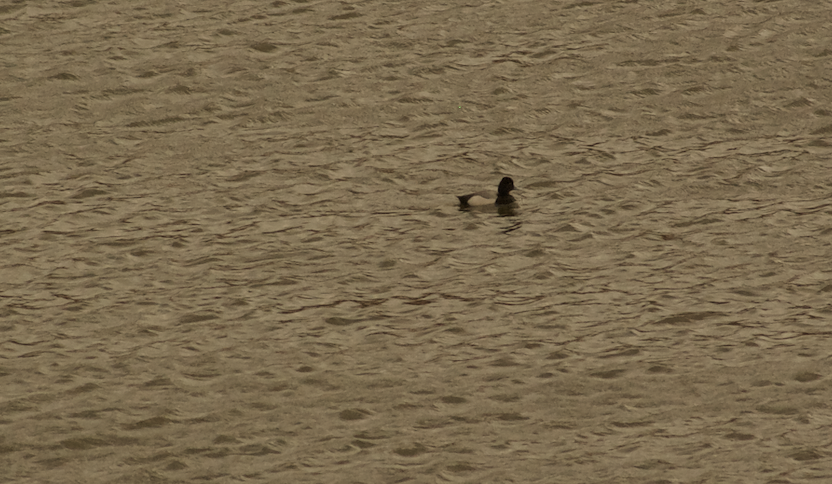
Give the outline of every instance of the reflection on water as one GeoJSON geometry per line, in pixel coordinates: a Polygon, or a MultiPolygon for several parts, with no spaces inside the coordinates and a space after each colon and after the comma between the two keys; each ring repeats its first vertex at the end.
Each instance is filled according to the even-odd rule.
{"type": "Polygon", "coordinates": [[[459,205],[458,210],[462,212],[485,213],[485,214],[492,213],[496,214],[502,217],[512,217],[518,215],[519,203],[512,203],[510,204],[505,204],[501,205],[493,204],[477,206],[459,205]]]}
{"type": "Polygon", "coordinates": [[[517,203],[513,203],[508,205],[499,205],[497,209],[499,216],[504,217],[512,217],[517,216],[518,208],[519,208],[517,203]]]}

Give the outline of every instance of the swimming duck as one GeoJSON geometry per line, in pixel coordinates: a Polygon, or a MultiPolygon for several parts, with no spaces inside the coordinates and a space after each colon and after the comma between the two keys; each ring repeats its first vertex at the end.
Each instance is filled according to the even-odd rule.
{"type": "Polygon", "coordinates": [[[515,189],[513,180],[509,177],[504,177],[499,184],[497,195],[495,200],[493,192],[487,191],[470,194],[458,197],[461,206],[465,207],[470,206],[499,205],[507,205],[515,202],[515,198],[509,192],[515,189]]]}

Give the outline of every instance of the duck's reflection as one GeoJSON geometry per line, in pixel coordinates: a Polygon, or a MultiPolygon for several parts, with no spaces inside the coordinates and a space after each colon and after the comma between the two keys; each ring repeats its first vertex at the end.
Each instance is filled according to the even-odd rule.
{"type": "Polygon", "coordinates": [[[517,215],[517,211],[518,207],[516,203],[505,205],[498,205],[497,208],[498,215],[502,217],[513,217],[517,215]]]}

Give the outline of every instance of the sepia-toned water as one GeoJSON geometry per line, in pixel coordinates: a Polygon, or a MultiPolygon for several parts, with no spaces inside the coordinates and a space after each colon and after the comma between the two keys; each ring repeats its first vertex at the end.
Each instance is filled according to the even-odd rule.
{"type": "Polygon", "coordinates": [[[0,7],[0,483],[393,483],[816,483],[832,481],[832,12],[826,2],[781,1],[379,1],[14,1],[0,7]],[[514,212],[459,210],[456,195],[494,188],[507,175],[520,187],[514,212]]]}

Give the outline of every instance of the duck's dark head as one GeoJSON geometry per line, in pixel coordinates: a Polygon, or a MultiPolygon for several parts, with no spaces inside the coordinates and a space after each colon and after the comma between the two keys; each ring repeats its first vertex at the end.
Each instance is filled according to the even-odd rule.
{"type": "Polygon", "coordinates": [[[511,177],[504,177],[501,181],[498,188],[498,196],[505,196],[509,195],[509,192],[515,189],[514,183],[511,177]]]}

